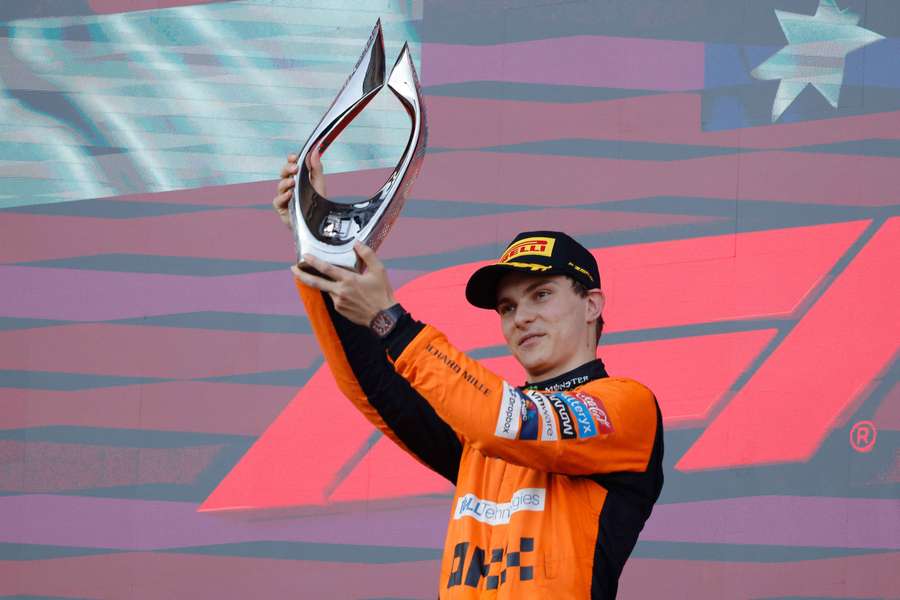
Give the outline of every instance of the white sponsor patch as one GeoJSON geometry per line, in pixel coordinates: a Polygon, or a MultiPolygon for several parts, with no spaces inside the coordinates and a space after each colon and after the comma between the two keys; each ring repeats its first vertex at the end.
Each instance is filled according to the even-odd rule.
{"type": "Polygon", "coordinates": [[[495,436],[511,439],[516,439],[518,434],[521,422],[521,416],[523,409],[523,399],[520,393],[504,381],[503,384],[503,392],[497,421],[495,431],[495,436]]]}
{"type": "Polygon", "coordinates": [[[508,524],[515,513],[522,511],[543,511],[545,506],[545,498],[546,490],[542,488],[524,488],[514,492],[509,502],[499,503],[480,499],[472,493],[459,497],[453,517],[455,521],[465,517],[470,517],[489,525],[501,525],[508,524]]]}
{"type": "Polygon", "coordinates": [[[528,391],[526,392],[536,405],[541,418],[542,423],[540,439],[543,441],[554,441],[558,440],[558,426],[554,416],[554,412],[547,397],[539,392],[535,391],[528,391]]]}

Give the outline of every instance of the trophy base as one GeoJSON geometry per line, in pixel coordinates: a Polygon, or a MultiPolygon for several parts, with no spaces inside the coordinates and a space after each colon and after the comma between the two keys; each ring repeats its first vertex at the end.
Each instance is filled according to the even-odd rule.
{"type": "MultiPolygon", "coordinates": [[[[308,252],[320,260],[351,271],[360,272],[362,264],[355,252],[351,249],[349,253],[345,252],[331,254],[333,253],[324,254],[316,252],[308,252]]],[[[306,261],[302,257],[298,257],[297,265],[299,269],[318,276],[327,277],[313,267],[306,261]]]]}

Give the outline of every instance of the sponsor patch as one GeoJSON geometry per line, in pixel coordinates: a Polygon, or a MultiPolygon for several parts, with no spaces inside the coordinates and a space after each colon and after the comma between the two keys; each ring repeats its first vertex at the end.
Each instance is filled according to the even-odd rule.
{"type": "Polygon", "coordinates": [[[574,395],[566,393],[560,393],[560,395],[571,410],[575,418],[579,433],[579,437],[584,438],[594,437],[598,433],[596,425],[586,404],[574,395]]]}
{"type": "Polygon", "coordinates": [[[529,555],[534,552],[535,542],[534,537],[519,537],[517,547],[515,541],[487,550],[469,541],[463,541],[455,544],[447,588],[463,585],[475,589],[480,589],[484,579],[484,590],[496,590],[516,578],[516,572],[518,572],[518,580],[522,582],[534,581],[534,566],[529,555]],[[471,545],[473,551],[468,553],[471,545]]]}
{"type": "Polygon", "coordinates": [[[537,407],[531,398],[522,393],[518,390],[514,390],[523,397],[522,412],[521,416],[522,422],[519,440],[537,440],[540,427],[537,407]]]}
{"type": "Polygon", "coordinates": [[[505,263],[516,257],[526,255],[551,256],[556,239],[544,237],[533,237],[523,239],[508,248],[501,257],[499,263],[505,263]]]}
{"type": "Polygon", "coordinates": [[[470,493],[460,497],[457,502],[453,517],[455,521],[469,516],[478,521],[492,526],[508,524],[515,513],[522,511],[533,511],[540,512],[544,510],[546,490],[542,488],[525,488],[515,491],[509,502],[499,503],[481,499],[470,493]]]}
{"type": "Polygon", "coordinates": [[[546,389],[553,391],[563,391],[582,384],[586,382],[590,378],[586,375],[582,375],[558,383],[546,389]]]}
{"type": "Polygon", "coordinates": [[[503,392],[497,421],[495,431],[495,436],[511,439],[516,439],[519,432],[521,422],[521,418],[524,408],[523,403],[524,397],[519,391],[512,387],[504,381],[503,384],[503,392]]]}
{"type": "Polygon", "coordinates": [[[544,441],[554,441],[558,440],[557,423],[548,397],[536,391],[527,391],[526,393],[533,401],[537,408],[541,418],[540,440],[544,441]]]}
{"type": "Polygon", "coordinates": [[[549,391],[556,392],[566,390],[583,384],[587,382],[590,377],[587,375],[578,375],[549,386],[539,388],[535,386],[526,387],[526,389],[539,389],[545,392],[549,391]]]}
{"type": "Polygon", "coordinates": [[[563,439],[577,438],[575,427],[574,419],[564,399],[562,394],[554,393],[549,396],[551,405],[556,412],[559,422],[559,430],[563,439]]]}
{"type": "Polygon", "coordinates": [[[612,433],[614,430],[613,426],[606,410],[600,399],[581,391],[577,391],[573,394],[586,405],[598,428],[601,433],[612,433]]]}

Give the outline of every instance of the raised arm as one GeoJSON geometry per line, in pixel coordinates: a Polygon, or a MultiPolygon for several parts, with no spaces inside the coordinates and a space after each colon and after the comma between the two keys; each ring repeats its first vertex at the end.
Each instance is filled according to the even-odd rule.
{"type": "MultiPolygon", "coordinates": [[[[385,355],[382,345],[368,328],[351,322],[337,311],[329,295],[303,285],[299,280],[295,280],[314,332],[336,382],[343,393],[370,422],[415,458],[450,481],[456,483],[462,448],[460,440],[450,427],[438,417],[433,408],[395,371],[385,355]]],[[[291,224],[288,208],[297,168],[297,155],[290,155],[282,169],[273,206],[281,219],[289,228],[291,224]]],[[[321,195],[325,195],[325,179],[318,152],[308,154],[311,183],[321,195]]]]}
{"type": "Polygon", "coordinates": [[[462,449],[461,442],[450,426],[441,419],[433,408],[391,365],[380,342],[369,329],[352,323],[336,311],[330,297],[297,281],[299,293],[325,358],[341,391],[369,421],[415,458],[453,483],[456,482],[462,449]]]}
{"type": "MultiPolygon", "coordinates": [[[[647,388],[631,380],[607,378],[594,381],[574,392],[523,392],[454,347],[440,331],[406,316],[383,342],[396,371],[433,409],[439,418],[467,442],[485,454],[544,471],[583,475],[603,473],[645,471],[651,459],[659,426],[659,413],[654,396],[647,388]]],[[[310,264],[322,273],[321,277],[294,269],[294,273],[303,283],[328,293],[334,299],[336,310],[357,324],[369,323],[377,312],[392,305],[394,301],[383,267],[369,247],[358,245],[357,252],[366,266],[364,274],[351,273],[309,257],[310,264]]]]}

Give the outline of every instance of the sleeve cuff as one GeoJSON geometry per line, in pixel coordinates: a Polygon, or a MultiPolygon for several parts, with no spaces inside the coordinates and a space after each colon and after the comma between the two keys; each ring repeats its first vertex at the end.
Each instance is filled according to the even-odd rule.
{"type": "Polygon", "coordinates": [[[392,361],[396,361],[406,348],[424,327],[424,323],[413,319],[409,313],[405,313],[398,320],[397,324],[389,334],[384,338],[380,340],[392,361]]]}

